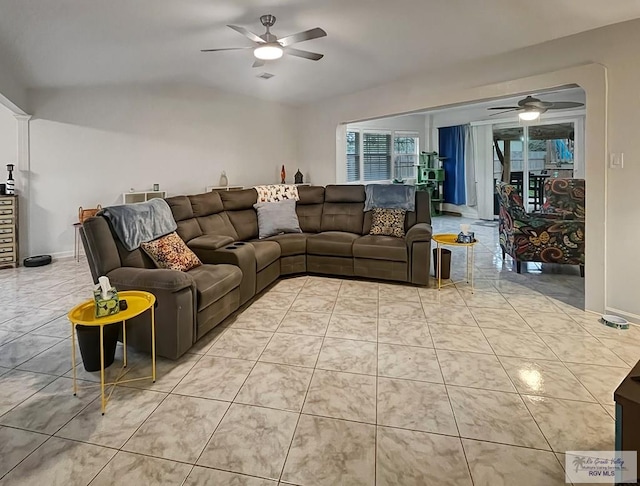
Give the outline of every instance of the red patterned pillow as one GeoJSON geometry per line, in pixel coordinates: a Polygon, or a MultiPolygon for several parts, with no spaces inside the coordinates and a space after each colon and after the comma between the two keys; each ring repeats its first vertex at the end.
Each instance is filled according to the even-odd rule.
{"type": "Polygon", "coordinates": [[[189,249],[182,239],[175,232],[169,234],[149,242],[142,243],[141,247],[149,256],[154,262],[158,268],[186,271],[195,267],[202,265],[202,263],[192,250],[189,249]]]}

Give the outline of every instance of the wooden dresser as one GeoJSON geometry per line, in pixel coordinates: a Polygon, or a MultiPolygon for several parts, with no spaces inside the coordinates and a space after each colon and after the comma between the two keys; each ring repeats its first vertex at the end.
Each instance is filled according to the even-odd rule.
{"type": "Polygon", "coordinates": [[[12,266],[17,267],[19,259],[18,250],[18,197],[14,195],[9,196],[0,196],[0,267],[12,266]]]}

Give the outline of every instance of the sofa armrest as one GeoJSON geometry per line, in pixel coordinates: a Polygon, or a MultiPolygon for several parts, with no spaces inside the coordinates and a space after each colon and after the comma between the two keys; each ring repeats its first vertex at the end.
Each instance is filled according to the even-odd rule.
{"type": "Polygon", "coordinates": [[[424,223],[417,223],[408,230],[405,236],[405,240],[409,249],[416,242],[430,242],[432,238],[432,228],[430,224],[424,223]]]}
{"type": "Polygon", "coordinates": [[[175,292],[194,286],[194,281],[192,277],[186,273],[177,270],[161,269],[150,269],[130,267],[121,267],[111,271],[107,275],[111,282],[116,288],[121,287],[135,288],[140,290],[151,291],[155,290],[160,291],[175,292]]]}

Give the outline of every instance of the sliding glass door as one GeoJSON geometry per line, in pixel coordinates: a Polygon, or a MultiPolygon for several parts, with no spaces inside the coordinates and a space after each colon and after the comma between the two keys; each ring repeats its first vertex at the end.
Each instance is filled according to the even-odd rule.
{"type": "Polygon", "coordinates": [[[571,178],[580,176],[576,161],[576,149],[580,147],[576,142],[576,132],[582,129],[581,120],[558,121],[550,120],[539,124],[525,126],[493,125],[494,153],[494,179],[513,184],[522,198],[527,211],[539,211],[544,203],[544,184],[548,178],[571,178]]]}

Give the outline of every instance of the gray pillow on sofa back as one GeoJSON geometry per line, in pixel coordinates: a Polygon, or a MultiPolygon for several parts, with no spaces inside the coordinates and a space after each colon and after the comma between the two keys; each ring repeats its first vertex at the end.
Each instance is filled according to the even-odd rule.
{"type": "Polygon", "coordinates": [[[259,238],[261,239],[283,233],[302,233],[296,211],[296,201],[292,199],[276,202],[267,202],[254,204],[257,214],[258,220],[259,238]]]}

